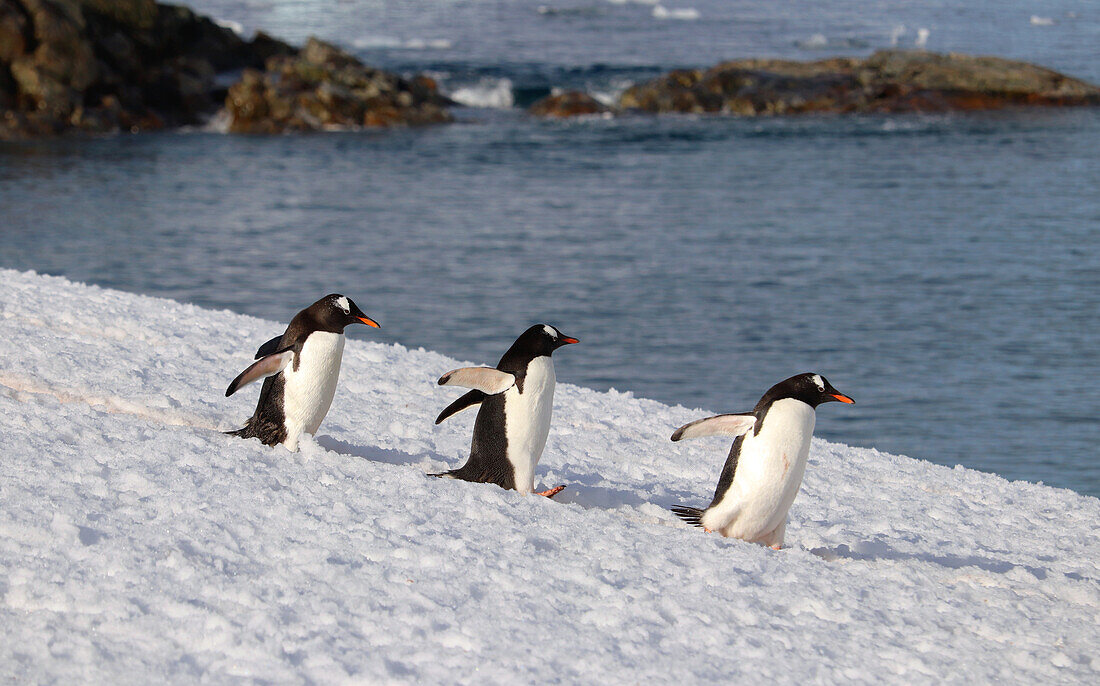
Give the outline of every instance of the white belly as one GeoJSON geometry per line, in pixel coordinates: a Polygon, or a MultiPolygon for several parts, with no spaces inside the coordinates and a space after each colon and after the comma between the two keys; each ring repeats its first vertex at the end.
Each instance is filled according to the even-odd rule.
{"type": "Polygon", "coordinates": [[[747,434],[743,442],[733,483],[725,498],[715,507],[713,516],[722,523],[711,528],[719,528],[724,535],[774,545],[781,545],[787,514],[800,488],[805,469],[816,416],[813,408],[799,400],[785,399],[773,403],[766,416],[759,435],[747,434]],[[722,511],[736,515],[722,522],[722,511]]]}
{"type": "Polygon", "coordinates": [[[507,441],[507,457],[514,467],[516,491],[528,493],[534,490],[534,471],[545,446],[551,421],[553,396],[556,380],[553,363],[550,357],[544,356],[534,359],[528,366],[522,394],[514,386],[505,392],[505,426],[507,441]]]}
{"type": "Polygon", "coordinates": [[[314,434],[330,408],[337,384],[345,338],[343,334],[324,332],[314,332],[308,336],[300,354],[297,370],[291,362],[283,371],[285,384],[284,391],[285,424],[287,431],[286,447],[296,451],[300,432],[314,434]]]}

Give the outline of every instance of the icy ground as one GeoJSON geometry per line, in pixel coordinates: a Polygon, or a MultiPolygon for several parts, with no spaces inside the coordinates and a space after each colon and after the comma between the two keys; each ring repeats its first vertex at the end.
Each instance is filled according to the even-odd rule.
{"type": "MultiPolygon", "coordinates": [[[[220,434],[250,414],[258,386],[225,399],[224,386],[285,325],[13,271],[0,271],[0,677],[2,683],[507,683],[552,682],[604,684],[914,682],[1098,683],[1100,673],[1100,500],[1056,489],[815,440],[802,492],[791,511],[786,549],[778,552],[688,528],[667,511],[668,505],[708,503],[728,445],[718,438],[673,445],[671,430],[704,412],[559,384],[553,425],[537,483],[570,485],[556,502],[481,485],[425,477],[465,459],[474,412],[466,411],[437,428],[431,420],[457,393],[436,387],[434,378],[460,363],[431,352],[349,340],[334,408],[318,434],[297,454],[220,434]]],[[[732,381],[730,411],[747,408],[763,389],[740,389],[732,381]]],[[[838,411],[874,410],[824,407],[819,422],[838,411]]],[[[353,294],[369,313],[368,294],[353,294]]]]}

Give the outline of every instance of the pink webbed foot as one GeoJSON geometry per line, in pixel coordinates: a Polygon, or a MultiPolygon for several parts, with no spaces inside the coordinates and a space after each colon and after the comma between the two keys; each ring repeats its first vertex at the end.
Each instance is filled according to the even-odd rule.
{"type": "Polygon", "coordinates": [[[541,492],[537,492],[534,494],[550,498],[552,498],[559,493],[565,488],[565,485],[559,485],[559,486],[541,492]]]}

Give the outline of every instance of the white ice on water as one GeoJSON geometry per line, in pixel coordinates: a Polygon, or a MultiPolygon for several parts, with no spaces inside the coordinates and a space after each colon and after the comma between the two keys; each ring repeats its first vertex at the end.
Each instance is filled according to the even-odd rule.
{"type": "MultiPolygon", "coordinates": [[[[334,407],[318,435],[297,454],[224,435],[251,413],[255,392],[222,397],[227,382],[283,324],[24,273],[0,272],[0,650],[0,683],[524,683],[920,683],[1096,683],[1100,676],[1100,500],[1071,492],[818,440],[813,443],[804,486],[790,513],[786,549],[778,552],[688,528],[665,509],[672,504],[706,505],[728,446],[720,438],[673,445],[667,438],[678,425],[725,408],[691,409],[561,384],[537,484],[570,484],[557,501],[425,475],[462,464],[475,412],[467,411],[436,427],[432,418],[454,397],[434,385],[439,373],[465,364],[428,351],[349,339],[334,407]]],[[[844,411],[875,414],[874,406],[822,407],[820,423],[844,411]]],[[[731,379],[731,397],[752,398],[762,389],[739,389],[731,379]]],[[[304,303],[287,303],[288,316],[304,303]]]]}

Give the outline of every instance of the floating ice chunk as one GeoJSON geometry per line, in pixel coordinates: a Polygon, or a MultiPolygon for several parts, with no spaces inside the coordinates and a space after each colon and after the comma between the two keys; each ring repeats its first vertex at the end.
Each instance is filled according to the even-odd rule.
{"type": "Polygon", "coordinates": [[[405,41],[402,47],[415,50],[434,49],[441,50],[450,49],[453,45],[452,41],[445,39],[410,39],[405,41]]]}
{"type": "Polygon", "coordinates": [[[680,8],[668,9],[662,5],[658,4],[654,6],[652,13],[653,17],[660,19],[687,20],[696,20],[700,18],[700,14],[698,10],[694,8],[680,8]]]}
{"type": "Polygon", "coordinates": [[[1052,26],[1055,22],[1053,18],[1049,17],[1044,17],[1036,15],[1032,15],[1030,18],[1030,24],[1037,26],[1052,26]]]}
{"type": "Polygon", "coordinates": [[[817,33],[812,35],[807,39],[797,42],[796,45],[804,49],[821,49],[827,47],[829,42],[827,37],[823,34],[817,33]]]}

